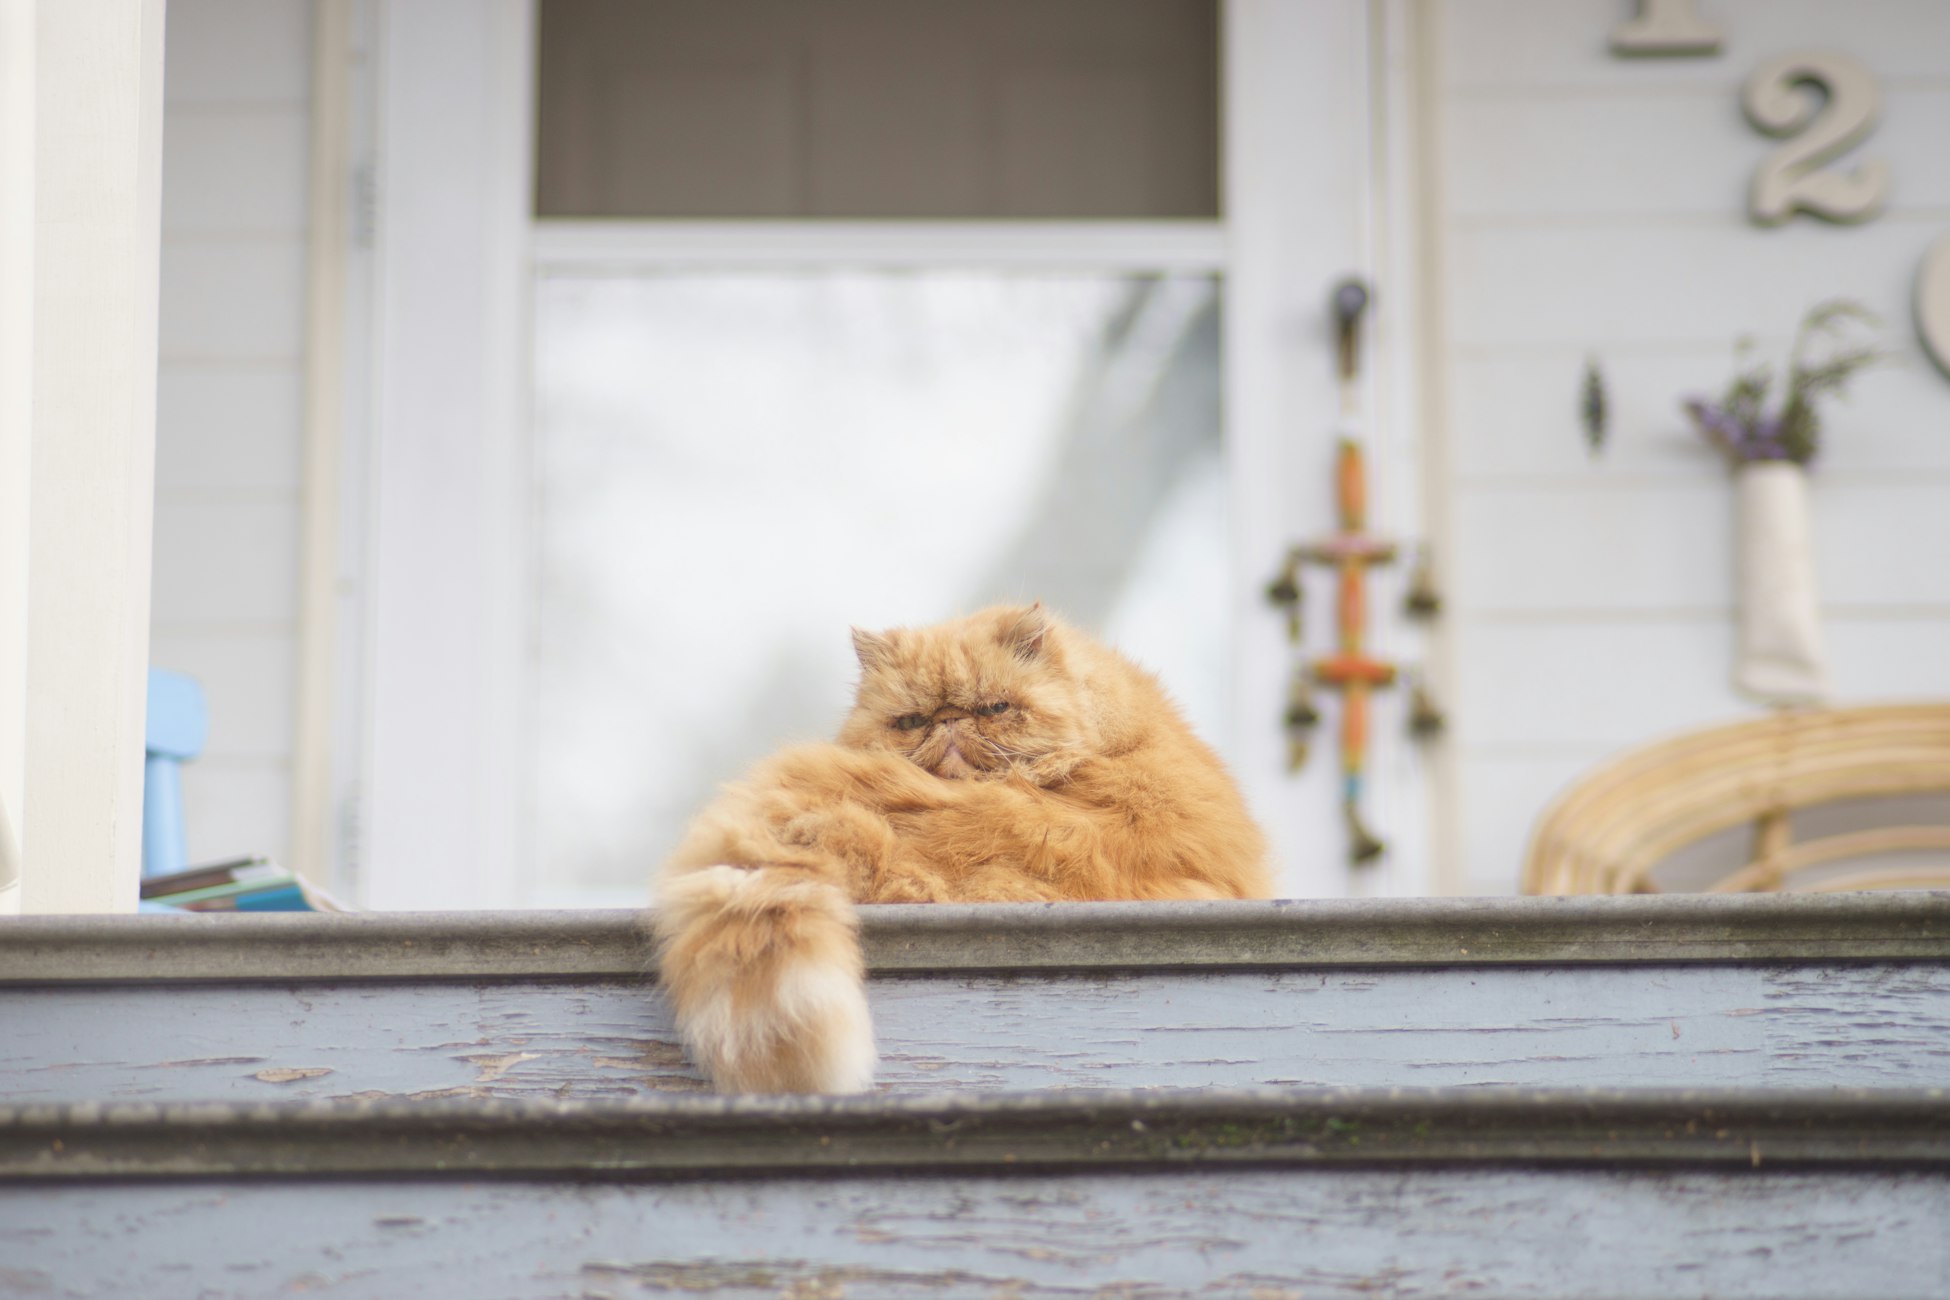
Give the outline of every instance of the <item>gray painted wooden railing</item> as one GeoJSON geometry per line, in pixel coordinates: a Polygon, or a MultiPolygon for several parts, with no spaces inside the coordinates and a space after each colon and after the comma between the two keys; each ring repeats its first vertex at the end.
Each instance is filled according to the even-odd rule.
{"type": "Polygon", "coordinates": [[[1073,1295],[1480,1293],[1504,1295],[1945,1295],[1950,1279],[1950,894],[868,909],[864,926],[883,1061],[879,1094],[842,1100],[707,1097],[676,1046],[636,917],[625,914],[26,918],[0,926],[0,1290],[93,1294],[402,1294],[1073,1295]]]}

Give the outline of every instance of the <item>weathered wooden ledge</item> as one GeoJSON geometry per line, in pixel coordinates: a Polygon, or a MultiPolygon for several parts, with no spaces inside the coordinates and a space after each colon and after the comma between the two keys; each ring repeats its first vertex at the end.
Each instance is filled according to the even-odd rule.
{"type": "Polygon", "coordinates": [[[646,1178],[1158,1168],[1193,1166],[1811,1168],[1950,1169],[1950,1092],[1941,1089],[1796,1091],[1436,1090],[1310,1091],[1261,1089],[827,1098],[676,1098],[599,1103],[497,1101],[0,1106],[0,1180],[361,1176],[646,1178]]]}
{"type": "MultiPolygon", "coordinates": [[[[1868,894],[1369,900],[1285,900],[1265,902],[884,906],[862,908],[866,958],[875,974],[1092,971],[1150,968],[1202,969],[1572,965],[1637,963],[1950,961],[1950,890],[1868,894]]],[[[132,981],[163,982],[638,977],[651,966],[642,912],[558,911],[184,916],[61,916],[0,919],[0,984],[48,985],[132,981]]]]}

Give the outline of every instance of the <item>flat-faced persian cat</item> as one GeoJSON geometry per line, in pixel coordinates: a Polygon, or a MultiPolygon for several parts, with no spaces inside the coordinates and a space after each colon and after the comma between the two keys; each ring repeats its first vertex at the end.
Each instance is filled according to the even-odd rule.
{"type": "Polygon", "coordinates": [[[686,1044],[720,1091],[851,1092],[869,1087],[875,1057],[853,904],[857,902],[980,902],[1259,898],[1271,894],[1267,845],[1218,757],[1192,733],[1151,674],[1037,607],[998,607],[934,627],[853,634],[862,672],[855,704],[834,743],[794,747],[762,763],[699,814],[662,872],[656,921],[662,976],[686,1044]]]}

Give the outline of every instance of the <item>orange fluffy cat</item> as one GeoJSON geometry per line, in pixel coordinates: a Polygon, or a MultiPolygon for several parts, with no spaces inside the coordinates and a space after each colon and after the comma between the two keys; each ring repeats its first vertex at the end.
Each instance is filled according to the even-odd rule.
{"type": "Polygon", "coordinates": [[[862,672],[855,704],[835,743],[792,748],[764,762],[700,814],[663,870],[656,924],[663,977],[683,1040],[720,1090],[769,1092],[851,1092],[869,1087],[875,1058],[854,903],[1259,898],[1271,894],[1267,845],[1217,756],[1192,733],[1151,674],[1036,607],[999,607],[934,627],[853,634],[862,672]]]}

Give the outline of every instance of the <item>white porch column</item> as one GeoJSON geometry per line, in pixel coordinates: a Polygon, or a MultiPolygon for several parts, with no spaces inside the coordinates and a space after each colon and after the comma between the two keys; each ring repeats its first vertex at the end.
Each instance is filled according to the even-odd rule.
{"type": "Polygon", "coordinates": [[[21,813],[15,820],[22,851],[21,910],[32,912],[133,911],[140,868],[144,721],[150,587],[157,337],[164,0],[44,0],[33,5],[34,147],[31,506],[27,513],[25,776],[21,813]]]}
{"type": "Polygon", "coordinates": [[[28,524],[33,356],[35,60],[34,56],[35,0],[0,0],[0,916],[20,909],[18,828],[25,801],[28,524]]]}

